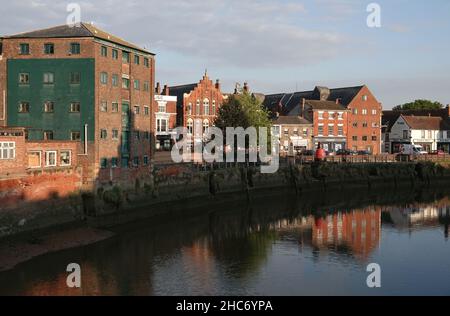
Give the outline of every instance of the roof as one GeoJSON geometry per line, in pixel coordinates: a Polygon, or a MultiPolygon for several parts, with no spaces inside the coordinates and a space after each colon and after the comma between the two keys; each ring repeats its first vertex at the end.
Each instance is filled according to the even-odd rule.
{"type": "Polygon", "coordinates": [[[305,106],[309,106],[314,110],[331,110],[344,111],[347,109],[342,105],[332,101],[326,101],[310,100],[306,100],[305,102],[305,106]]]}
{"type": "Polygon", "coordinates": [[[177,106],[182,108],[184,100],[184,95],[185,93],[189,93],[195,89],[197,87],[198,83],[194,83],[192,84],[188,84],[177,86],[175,86],[169,87],[169,95],[178,97],[177,98],[177,106]]]}
{"type": "Polygon", "coordinates": [[[274,124],[277,125],[312,125],[312,122],[309,121],[299,116],[280,116],[274,120],[274,124]]]}
{"type": "Polygon", "coordinates": [[[424,116],[408,116],[400,115],[405,121],[408,126],[412,129],[419,130],[450,130],[450,126],[445,120],[440,117],[424,116]]]}
{"type": "Polygon", "coordinates": [[[131,43],[111,34],[104,31],[91,24],[85,23],[81,23],[80,27],[71,27],[67,24],[33,31],[29,32],[20,33],[15,35],[9,36],[5,36],[5,38],[75,38],[93,37],[118,44],[123,46],[153,55],[154,54],[136,45],[131,43]]]}
{"type": "Polygon", "coordinates": [[[446,107],[442,109],[438,109],[428,110],[423,109],[419,110],[389,110],[383,111],[382,120],[382,124],[386,129],[389,133],[393,126],[401,115],[408,116],[437,117],[441,117],[447,122],[449,118],[449,111],[446,107]]]}
{"type": "Polygon", "coordinates": [[[292,112],[301,105],[302,99],[311,100],[320,100],[320,93],[329,93],[327,100],[335,103],[339,98],[339,103],[345,107],[347,107],[357,95],[364,86],[365,85],[360,86],[348,87],[341,88],[329,89],[325,87],[316,87],[315,90],[290,93],[282,93],[267,95],[264,102],[264,106],[268,109],[275,112],[279,109],[283,115],[287,115],[292,112]]]}

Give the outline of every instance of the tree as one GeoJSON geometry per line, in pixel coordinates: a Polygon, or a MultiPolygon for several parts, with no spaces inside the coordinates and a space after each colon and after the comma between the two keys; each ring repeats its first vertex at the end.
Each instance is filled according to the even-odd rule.
{"type": "Polygon", "coordinates": [[[249,127],[254,127],[257,129],[260,127],[266,127],[270,130],[272,124],[269,113],[263,106],[261,102],[253,95],[246,91],[240,93],[231,95],[225,103],[221,107],[215,122],[216,126],[224,131],[228,127],[242,127],[245,129],[249,127]]]}
{"type": "Polygon", "coordinates": [[[438,102],[434,102],[429,100],[420,99],[413,102],[412,102],[401,105],[399,105],[393,108],[394,111],[409,110],[433,110],[442,109],[444,105],[438,102]]]}

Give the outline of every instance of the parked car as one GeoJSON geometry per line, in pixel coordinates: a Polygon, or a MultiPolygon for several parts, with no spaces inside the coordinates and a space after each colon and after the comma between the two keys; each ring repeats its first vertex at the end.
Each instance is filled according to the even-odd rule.
{"type": "Polygon", "coordinates": [[[313,156],[315,155],[315,151],[313,150],[306,150],[302,152],[301,155],[306,156],[313,156]]]}
{"type": "Polygon", "coordinates": [[[363,150],[364,151],[359,151],[356,153],[360,156],[371,156],[372,154],[371,152],[363,150]]]}
{"type": "Polygon", "coordinates": [[[401,146],[400,150],[400,154],[403,155],[410,155],[415,156],[422,155],[426,155],[429,153],[425,151],[424,151],[422,146],[418,145],[415,145],[405,144],[401,146]]]}
{"type": "Polygon", "coordinates": [[[442,150],[438,150],[434,151],[430,154],[433,155],[442,156],[446,155],[446,152],[442,150]]]}
{"type": "Polygon", "coordinates": [[[338,156],[352,156],[357,155],[357,152],[351,150],[345,149],[346,150],[343,149],[339,150],[338,150],[336,154],[338,156]]]}

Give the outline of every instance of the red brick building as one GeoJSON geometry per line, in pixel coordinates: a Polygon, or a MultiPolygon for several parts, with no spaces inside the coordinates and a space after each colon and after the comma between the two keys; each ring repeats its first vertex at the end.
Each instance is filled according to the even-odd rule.
{"type": "Polygon", "coordinates": [[[228,97],[221,92],[221,87],[218,79],[214,84],[208,77],[206,72],[202,79],[199,83],[169,87],[169,95],[177,97],[177,122],[178,126],[186,127],[191,134],[194,134],[194,130],[201,131],[204,133],[213,125],[218,113],[218,110],[228,97]]]}
{"type": "Polygon", "coordinates": [[[147,174],[151,152],[151,142],[152,126],[151,107],[154,101],[154,88],[155,67],[154,54],[146,50],[105,32],[90,24],[82,23],[80,27],[70,27],[66,25],[3,37],[0,56],[0,124],[12,127],[27,127],[26,136],[31,141],[53,140],[64,141],[78,141],[80,151],[87,157],[83,174],[85,184],[89,186],[117,180],[129,180],[129,174],[147,174]]]}
{"type": "MultiPolygon", "coordinates": [[[[345,124],[346,145],[347,149],[358,151],[369,151],[374,154],[381,154],[381,126],[382,106],[366,85],[361,86],[332,89],[325,87],[317,87],[311,91],[275,94],[265,96],[264,104],[270,111],[284,115],[295,116],[302,115],[303,104],[303,100],[329,102],[337,104],[345,108],[348,112],[345,124]]],[[[324,133],[326,134],[327,126],[328,122],[324,122],[324,133]]],[[[316,114],[320,115],[319,110],[316,114]]]]}

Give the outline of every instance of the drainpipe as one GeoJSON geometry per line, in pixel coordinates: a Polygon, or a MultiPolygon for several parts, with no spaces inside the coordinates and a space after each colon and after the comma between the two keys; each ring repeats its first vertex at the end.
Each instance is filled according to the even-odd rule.
{"type": "Polygon", "coordinates": [[[2,115],[1,120],[5,120],[6,118],[6,90],[3,90],[3,104],[2,115]]]}
{"type": "Polygon", "coordinates": [[[84,139],[84,154],[87,155],[88,155],[88,124],[85,124],[84,127],[85,138],[84,139]]]}

